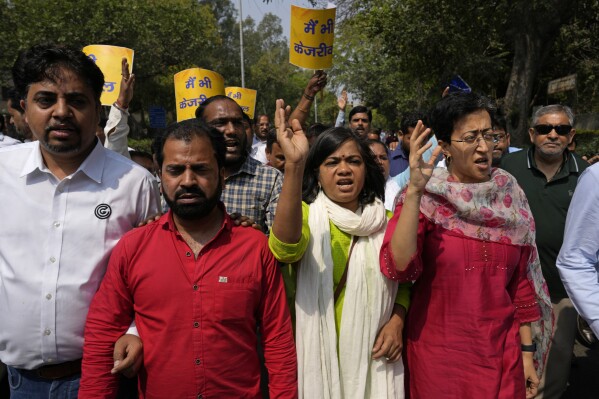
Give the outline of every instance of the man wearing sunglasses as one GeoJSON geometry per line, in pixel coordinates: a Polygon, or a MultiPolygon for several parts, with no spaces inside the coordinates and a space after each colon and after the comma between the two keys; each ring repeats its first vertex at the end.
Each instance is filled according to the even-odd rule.
{"type": "Polygon", "coordinates": [[[537,227],[536,241],[543,273],[552,301],[555,320],[554,335],[545,370],[539,388],[537,398],[560,398],[567,387],[576,330],[576,312],[560,278],[556,264],[556,260],[564,238],[564,230],[567,212],[579,177],[588,164],[577,155],[568,151],[567,147],[575,135],[574,116],[570,108],[562,105],[551,105],[540,108],[535,112],[529,132],[532,147],[527,150],[507,155],[501,160],[501,167],[514,175],[527,196],[537,227]]]}

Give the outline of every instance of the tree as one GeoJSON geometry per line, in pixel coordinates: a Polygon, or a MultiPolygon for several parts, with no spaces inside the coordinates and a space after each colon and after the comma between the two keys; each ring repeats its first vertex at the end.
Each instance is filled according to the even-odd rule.
{"type": "MultiPolygon", "coordinates": [[[[341,57],[344,61],[336,70],[336,77],[347,80],[349,86],[370,104],[378,107],[390,120],[397,119],[399,114],[412,108],[426,106],[437,101],[444,86],[453,74],[460,74],[477,91],[500,97],[509,113],[510,129],[516,144],[523,144],[534,93],[547,82],[539,79],[557,70],[548,57],[556,48],[555,44],[566,31],[580,43],[596,37],[597,28],[572,31],[569,24],[581,18],[589,20],[591,15],[596,17],[599,5],[596,0],[567,1],[563,0],[533,1],[497,0],[488,1],[476,0],[465,2],[454,0],[377,0],[363,1],[341,0],[338,4],[343,18],[338,30],[341,57]],[[581,38],[584,32],[590,35],[581,38]],[[375,54],[368,54],[374,48],[375,54]]],[[[586,62],[586,76],[592,77],[589,67],[592,62],[586,62]]],[[[578,52],[589,58],[589,43],[584,51],[578,52]]],[[[571,64],[570,73],[577,72],[579,66],[571,64]]]]}

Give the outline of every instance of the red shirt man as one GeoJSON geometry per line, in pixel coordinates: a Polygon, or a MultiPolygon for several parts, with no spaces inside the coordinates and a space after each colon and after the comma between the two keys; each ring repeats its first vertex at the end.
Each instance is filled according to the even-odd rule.
{"type": "Polygon", "coordinates": [[[82,376],[79,398],[112,398],[116,396],[117,382],[111,374],[113,345],[134,318],[144,345],[144,364],[140,374],[140,398],[183,398],[260,397],[260,374],[256,343],[256,325],[261,326],[265,360],[269,373],[271,398],[297,398],[296,356],[289,314],[281,275],[263,234],[253,229],[234,226],[219,200],[223,182],[225,146],[222,134],[198,121],[190,120],[171,126],[164,136],[162,152],[158,154],[163,192],[171,210],[156,223],[135,230],[123,237],[113,252],[105,278],[91,305],[86,325],[82,376]]]}

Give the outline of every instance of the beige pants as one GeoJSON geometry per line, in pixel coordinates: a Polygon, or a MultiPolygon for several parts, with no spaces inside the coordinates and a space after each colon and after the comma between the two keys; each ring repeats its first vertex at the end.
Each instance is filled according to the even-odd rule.
{"type": "Polygon", "coordinates": [[[567,388],[571,366],[573,351],[577,328],[577,313],[568,297],[557,301],[552,301],[553,312],[555,318],[554,333],[550,350],[547,359],[547,363],[542,376],[538,392],[536,399],[560,399],[567,388]]]}

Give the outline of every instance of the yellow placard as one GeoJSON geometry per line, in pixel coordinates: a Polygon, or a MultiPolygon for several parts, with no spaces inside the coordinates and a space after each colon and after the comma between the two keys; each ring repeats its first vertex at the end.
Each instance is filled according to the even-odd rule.
{"type": "Polygon", "coordinates": [[[334,35],[336,8],[325,9],[321,10],[307,9],[291,5],[290,57],[290,63],[297,66],[309,69],[324,69],[332,67],[334,35]]]}
{"type": "Polygon", "coordinates": [[[209,70],[198,68],[192,68],[180,72],[174,75],[177,118],[178,122],[189,119],[195,118],[195,112],[198,106],[207,99],[216,95],[225,95],[224,78],[219,74],[209,70]]]}
{"type": "Polygon", "coordinates": [[[128,48],[105,45],[90,45],[83,48],[83,52],[89,56],[96,64],[100,69],[104,75],[105,82],[103,92],[101,96],[101,104],[110,106],[117,100],[120,89],[122,69],[122,57],[126,58],[128,62],[132,73],[133,65],[134,51],[128,48]]]}
{"type": "Polygon", "coordinates": [[[256,103],[257,92],[256,90],[239,87],[226,87],[225,89],[226,95],[236,101],[237,103],[248,116],[252,119],[254,118],[255,109],[256,103]]]}

